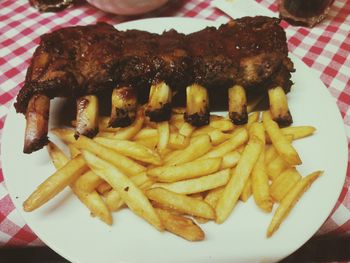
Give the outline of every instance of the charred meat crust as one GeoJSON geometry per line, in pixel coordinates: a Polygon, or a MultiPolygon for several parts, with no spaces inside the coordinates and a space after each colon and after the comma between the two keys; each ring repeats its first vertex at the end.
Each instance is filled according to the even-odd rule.
{"type": "Polygon", "coordinates": [[[193,126],[198,127],[200,127],[209,124],[209,120],[210,114],[209,109],[204,112],[206,113],[201,114],[197,113],[191,114],[185,113],[184,116],[185,121],[192,124],[193,126]]]}
{"type": "Polygon", "coordinates": [[[150,111],[145,110],[145,115],[150,118],[151,121],[160,122],[169,120],[171,116],[172,110],[172,108],[171,103],[167,103],[163,105],[162,106],[161,108],[150,111]]]}
{"type": "Polygon", "coordinates": [[[29,154],[43,148],[43,147],[49,143],[49,139],[48,139],[47,135],[44,136],[38,139],[35,139],[29,146],[24,148],[23,152],[27,154],[29,154]]]}
{"type": "Polygon", "coordinates": [[[173,91],[183,92],[187,86],[195,82],[211,90],[221,90],[226,89],[235,84],[240,84],[246,89],[247,93],[260,93],[277,83],[289,92],[291,84],[290,79],[293,65],[288,56],[285,32],[279,25],[280,19],[257,16],[259,17],[247,17],[235,20],[218,28],[209,27],[197,32],[187,35],[171,30],[160,35],[137,30],[119,31],[112,26],[104,23],[88,26],[80,26],[60,29],[42,36],[40,45],[36,50],[27,73],[25,84],[18,95],[15,105],[17,112],[25,113],[29,99],[35,94],[44,94],[51,98],[59,96],[68,97],[77,97],[89,94],[98,94],[102,91],[111,90],[117,86],[130,86],[134,88],[142,99],[147,98],[151,84],[158,80],[167,82],[173,91]]]}
{"type": "Polygon", "coordinates": [[[119,108],[116,108],[115,110],[116,114],[115,112],[116,117],[114,121],[108,125],[111,127],[126,127],[132,124],[134,120],[130,118],[128,110],[123,109],[119,108]]]}

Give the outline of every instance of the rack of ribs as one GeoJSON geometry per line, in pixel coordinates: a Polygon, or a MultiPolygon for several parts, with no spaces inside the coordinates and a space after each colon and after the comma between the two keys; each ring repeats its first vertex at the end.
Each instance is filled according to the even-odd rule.
{"type": "Polygon", "coordinates": [[[126,127],[134,121],[137,104],[146,104],[145,113],[152,121],[158,122],[170,119],[173,102],[183,97],[186,105],[184,120],[195,126],[201,126],[209,123],[209,98],[228,105],[229,115],[233,123],[239,125],[247,122],[247,99],[254,95],[267,93],[270,100],[270,110],[273,117],[280,125],[287,125],[293,122],[286,101],[285,93],[289,92],[292,83],[290,79],[294,64],[289,60],[285,32],[279,25],[280,19],[259,16],[241,18],[222,25],[218,28],[208,27],[200,31],[186,35],[172,30],[159,34],[135,30],[119,31],[111,25],[100,23],[94,25],[65,28],[43,35],[30,63],[23,88],[19,92],[15,105],[16,111],[25,114],[27,123],[25,135],[24,152],[30,153],[43,147],[48,141],[47,137],[50,99],[56,97],[72,97],[77,99],[77,115],[76,136],[82,134],[93,138],[99,130],[96,120],[99,116],[97,111],[100,94],[110,93],[111,98],[111,115],[109,125],[113,127],[126,127]]]}

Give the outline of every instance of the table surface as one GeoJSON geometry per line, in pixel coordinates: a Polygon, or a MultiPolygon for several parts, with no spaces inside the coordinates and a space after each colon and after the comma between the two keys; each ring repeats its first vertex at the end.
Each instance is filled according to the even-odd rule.
{"type": "MultiPolygon", "coordinates": [[[[192,17],[213,20],[226,23],[230,18],[222,12],[211,6],[211,1],[190,0],[186,1],[171,1],[165,6],[156,11],[137,17],[122,17],[102,12],[82,1],[78,5],[58,13],[47,13],[41,14],[28,5],[27,0],[16,1],[12,0],[2,0],[0,6],[0,135],[5,121],[7,111],[23,83],[27,67],[33,52],[39,41],[39,36],[45,33],[61,27],[90,24],[100,21],[115,24],[133,19],[164,16],[192,17]]],[[[333,5],[326,20],[316,27],[312,29],[291,26],[282,21],[282,26],[286,29],[288,41],[289,50],[316,71],[331,93],[336,100],[343,118],[348,138],[350,137],[350,80],[349,76],[350,68],[350,0],[336,0],[333,5]]],[[[13,246],[42,245],[42,243],[23,221],[11,201],[4,182],[0,163],[0,246],[13,246]]],[[[348,169],[346,181],[338,201],[332,213],[317,234],[321,235],[334,235],[350,233],[350,174],[348,169]]],[[[256,0],[260,5],[277,13],[277,6],[274,0],[256,0]]]]}

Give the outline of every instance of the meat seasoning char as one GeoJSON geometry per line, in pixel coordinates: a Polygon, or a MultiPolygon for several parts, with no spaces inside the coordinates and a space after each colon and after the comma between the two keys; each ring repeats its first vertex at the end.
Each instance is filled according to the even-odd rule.
{"type": "MultiPolygon", "coordinates": [[[[159,34],[155,34],[137,30],[120,31],[105,23],[99,23],[95,25],[64,28],[42,36],[40,46],[36,49],[27,73],[24,86],[19,92],[15,106],[17,112],[26,113],[28,104],[34,94],[41,94],[49,98],[60,97],[71,97],[78,98],[89,94],[98,95],[103,91],[110,92],[114,89],[123,88],[133,89],[136,100],[141,103],[156,101],[158,105],[149,105],[145,113],[156,121],[162,121],[170,117],[169,111],[174,97],[183,98],[187,97],[187,111],[184,118],[193,125],[199,126],[208,122],[209,100],[223,99],[222,95],[228,98],[228,90],[235,86],[243,87],[248,99],[253,95],[266,93],[268,89],[282,87],[285,93],[289,91],[292,83],[290,79],[293,71],[293,64],[289,58],[285,32],[279,25],[280,19],[259,16],[257,17],[246,17],[232,21],[217,28],[209,27],[197,32],[186,35],[172,30],[159,34]],[[202,100],[197,106],[188,96],[197,96],[200,92],[202,100]],[[191,85],[195,86],[196,92],[191,92],[191,85]],[[166,109],[162,113],[162,105],[166,105],[166,109]]],[[[119,120],[110,122],[111,126],[124,126],[133,122],[124,111],[118,111],[123,113],[124,123],[119,120]]],[[[247,120],[244,116],[238,116],[241,124],[247,120]]],[[[231,94],[240,94],[238,91],[231,94]]]]}

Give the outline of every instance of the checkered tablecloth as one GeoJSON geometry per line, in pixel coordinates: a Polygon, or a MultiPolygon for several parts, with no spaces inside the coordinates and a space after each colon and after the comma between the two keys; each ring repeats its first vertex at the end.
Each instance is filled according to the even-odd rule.
{"type": "MultiPolygon", "coordinates": [[[[112,24],[117,24],[131,19],[104,13],[83,2],[76,6],[58,13],[40,13],[29,5],[27,0],[0,0],[0,135],[2,130],[8,109],[21,86],[24,80],[29,61],[39,41],[39,36],[45,33],[61,27],[92,24],[98,21],[105,21],[112,24]]],[[[290,51],[301,59],[309,66],[317,71],[321,79],[327,86],[337,102],[343,118],[348,138],[350,135],[350,0],[336,0],[330,12],[329,16],[323,23],[312,29],[293,27],[284,22],[282,25],[286,28],[290,51]]],[[[24,222],[12,203],[5,186],[0,163],[0,246],[15,246],[42,245],[42,243],[24,222]]],[[[211,1],[190,0],[186,1],[172,1],[166,6],[154,12],[138,18],[166,16],[193,17],[225,22],[229,20],[228,16],[211,6],[211,1]]],[[[347,178],[339,199],[331,215],[317,234],[337,234],[350,233],[350,170],[347,171],[347,178]]],[[[277,13],[276,0],[255,0],[261,5],[277,13]]]]}

